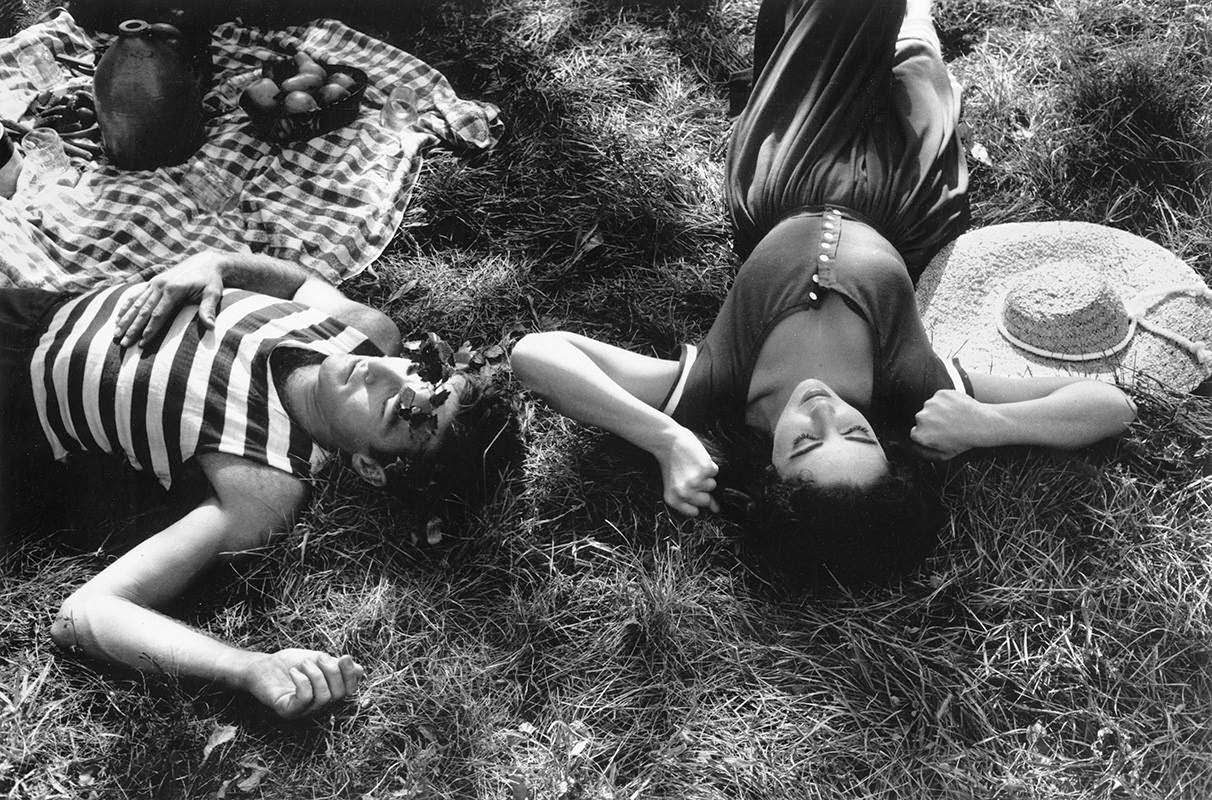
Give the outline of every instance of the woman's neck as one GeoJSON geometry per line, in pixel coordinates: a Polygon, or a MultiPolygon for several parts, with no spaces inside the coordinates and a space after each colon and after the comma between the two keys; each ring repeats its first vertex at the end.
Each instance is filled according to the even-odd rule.
{"type": "Polygon", "coordinates": [[[778,323],[764,341],[751,376],[746,406],[746,422],[763,430],[772,431],[794,388],[805,378],[816,378],[825,382],[845,400],[861,409],[869,408],[874,387],[874,337],[868,324],[848,306],[840,295],[832,292],[818,308],[795,312],[778,323]]]}

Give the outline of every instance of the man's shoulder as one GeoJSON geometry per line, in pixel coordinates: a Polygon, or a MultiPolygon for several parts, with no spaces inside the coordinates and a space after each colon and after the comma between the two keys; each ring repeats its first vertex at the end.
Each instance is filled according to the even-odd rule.
{"type": "Polygon", "coordinates": [[[210,452],[197,455],[198,462],[213,489],[223,503],[244,507],[260,508],[273,516],[291,519],[307,499],[308,493],[306,484],[299,478],[284,471],[244,457],[222,452],[210,452]]]}

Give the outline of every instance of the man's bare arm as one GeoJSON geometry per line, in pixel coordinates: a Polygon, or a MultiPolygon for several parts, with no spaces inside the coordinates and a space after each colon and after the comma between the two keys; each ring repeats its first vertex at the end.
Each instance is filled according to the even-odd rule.
{"type": "Polygon", "coordinates": [[[63,603],[51,635],[60,646],[77,647],[93,656],[141,670],[217,681],[231,688],[249,692],[284,718],[310,713],[355,691],[363,670],[349,657],[293,648],[271,653],[244,650],[206,635],[156,611],[178,596],[200,575],[227,555],[263,545],[274,532],[288,529],[305,497],[304,485],[286,473],[222,454],[199,457],[216,493],[177,522],[138,545],[85,584],[63,603]]]}
{"type": "Polygon", "coordinates": [[[364,333],[385,353],[394,354],[400,350],[399,331],[391,319],[377,310],[348,298],[335,287],[296,264],[261,254],[206,251],[194,255],[143,283],[140,289],[127,292],[119,307],[114,339],[126,346],[147,342],[156,335],[184,304],[199,304],[199,317],[204,325],[213,326],[223,288],[238,288],[296,301],[317,309],[364,333]]]}

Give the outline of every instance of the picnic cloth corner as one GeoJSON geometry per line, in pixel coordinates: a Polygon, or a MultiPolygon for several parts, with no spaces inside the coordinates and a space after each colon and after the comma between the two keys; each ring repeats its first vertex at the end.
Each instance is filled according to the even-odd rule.
{"type": "MultiPolygon", "coordinates": [[[[487,150],[495,144],[500,128],[499,110],[491,104],[459,98],[441,72],[404,51],[333,20],[325,19],[279,31],[225,23],[212,32],[215,79],[204,101],[208,113],[203,146],[180,166],[125,172],[103,162],[72,161],[83,175],[76,187],[56,187],[33,198],[0,199],[0,284],[73,291],[150,276],[206,248],[259,252],[296,262],[335,283],[360,272],[382,254],[401,222],[427,149],[438,145],[460,150],[487,150]],[[350,125],[310,139],[277,144],[260,139],[237,102],[241,92],[256,76],[263,58],[302,50],[323,61],[362,68],[369,80],[360,114],[350,125]],[[188,184],[200,161],[215,166],[237,198],[234,207],[218,213],[198,206],[188,184]],[[381,129],[378,112],[391,89],[402,82],[412,87],[418,98],[418,119],[401,137],[381,129]]],[[[0,113],[10,120],[38,94],[38,88],[20,65],[21,53],[41,46],[61,55],[89,62],[111,37],[88,34],[65,12],[0,41],[0,113]]],[[[91,88],[91,78],[64,73],[58,89],[91,88]]]]}

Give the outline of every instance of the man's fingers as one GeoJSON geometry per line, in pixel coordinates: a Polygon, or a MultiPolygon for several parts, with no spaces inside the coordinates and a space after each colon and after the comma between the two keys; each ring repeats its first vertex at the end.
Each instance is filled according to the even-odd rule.
{"type": "Polygon", "coordinates": [[[151,290],[149,285],[145,285],[138,292],[125,294],[115,321],[115,340],[123,341],[131,324],[137,316],[151,290]]]}
{"type": "Polygon", "coordinates": [[[361,667],[355,662],[352,656],[345,654],[338,661],[338,665],[345,685],[347,690],[347,696],[357,692],[363,672],[361,667]]]}
{"type": "Polygon", "coordinates": [[[329,704],[333,698],[328,686],[327,679],[319,666],[312,661],[306,660],[299,667],[308,678],[312,687],[313,695],[312,709],[320,708],[329,704]]]}
{"type": "Polygon", "coordinates": [[[156,335],[163,326],[165,319],[173,309],[174,303],[166,292],[160,296],[144,325],[140,343],[145,344],[156,335]]]}
{"type": "Polygon", "coordinates": [[[211,285],[207,286],[203,293],[199,306],[199,317],[206,328],[213,328],[219,302],[221,295],[222,285],[211,285]]]}
{"type": "Polygon", "coordinates": [[[284,694],[279,697],[275,704],[277,712],[283,716],[294,716],[310,705],[313,699],[313,692],[311,683],[303,672],[298,667],[293,667],[287,672],[295,688],[293,694],[284,694]]]}
{"type": "Polygon", "coordinates": [[[336,658],[324,654],[316,660],[325,678],[332,700],[337,702],[346,698],[347,688],[342,671],[336,658]]]}
{"type": "Polygon", "coordinates": [[[133,315],[126,323],[126,331],[121,343],[125,346],[130,345],[141,337],[154,308],[153,300],[145,298],[136,308],[133,315]]]}

